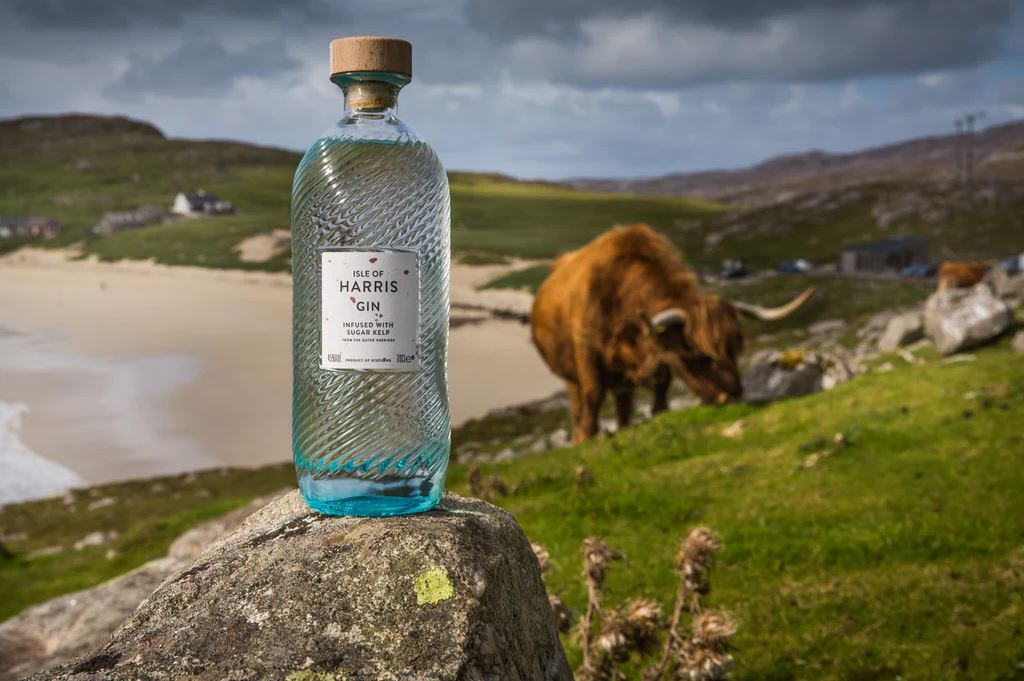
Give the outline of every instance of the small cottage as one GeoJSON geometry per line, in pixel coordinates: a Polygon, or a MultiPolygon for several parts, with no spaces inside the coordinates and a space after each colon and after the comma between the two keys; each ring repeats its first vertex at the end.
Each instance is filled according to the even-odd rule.
{"type": "Polygon", "coordinates": [[[913,265],[928,264],[928,243],[926,238],[912,235],[899,238],[864,243],[845,248],[840,256],[839,271],[846,273],[869,272],[873,273],[898,272],[913,265]]]}
{"type": "Polygon", "coordinates": [[[116,211],[104,213],[92,230],[94,234],[105,236],[125,230],[145,227],[163,221],[167,214],[167,209],[160,205],[143,205],[134,210],[124,211],[116,211]]]}
{"type": "Polygon", "coordinates": [[[176,195],[171,211],[176,214],[189,217],[208,215],[230,214],[234,212],[233,203],[221,199],[215,194],[201,190],[193,192],[181,192],[176,195]]]}
{"type": "Polygon", "coordinates": [[[45,218],[30,218],[0,217],[0,238],[6,239],[11,238],[51,238],[57,236],[60,231],[60,225],[56,220],[45,218]]]}

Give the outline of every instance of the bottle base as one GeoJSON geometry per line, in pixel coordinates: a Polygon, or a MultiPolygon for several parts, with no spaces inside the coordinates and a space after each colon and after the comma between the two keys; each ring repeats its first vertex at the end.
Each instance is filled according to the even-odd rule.
{"type": "Polygon", "coordinates": [[[419,513],[430,510],[440,501],[443,491],[443,472],[438,480],[423,478],[388,480],[368,480],[356,478],[337,477],[316,479],[308,470],[302,470],[299,475],[299,488],[305,503],[312,509],[323,514],[339,516],[382,517],[419,513]]]}

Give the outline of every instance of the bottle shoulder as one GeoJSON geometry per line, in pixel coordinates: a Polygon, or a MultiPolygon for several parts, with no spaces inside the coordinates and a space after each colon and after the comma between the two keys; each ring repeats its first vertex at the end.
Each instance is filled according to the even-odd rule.
{"type": "Polygon", "coordinates": [[[356,150],[353,155],[369,161],[372,156],[385,155],[393,158],[405,156],[422,168],[426,166],[438,174],[445,175],[445,185],[447,181],[445,170],[436,152],[425,139],[403,121],[394,116],[383,118],[351,117],[347,116],[323,132],[309,147],[299,165],[296,174],[311,170],[319,172],[324,170],[323,162],[328,158],[338,158],[339,154],[350,156],[344,149],[356,150]]]}
{"type": "Polygon", "coordinates": [[[376,114],[354,113],[347,111],[343,117],[321,134],[320,139],[356,140],[403,143],[425,143],[424,139],[407,123],[392,112],[376,114]]]}
{"type": "Polygon", "coordinates": [[[395,211],[403,210],[417,201],[446,209],[450,201],[447,174],[435,150],[406,126],[393,125],[389,128],[364,126],[343,124],[329,129],[310,146],[295,170],[292,186],[292,213],[319,209],[326,204],[346,205],[345,211],[358,213],[357,205],[363,200],[372,201],[383,195],[406,198],[393,206],[395,211]]]}

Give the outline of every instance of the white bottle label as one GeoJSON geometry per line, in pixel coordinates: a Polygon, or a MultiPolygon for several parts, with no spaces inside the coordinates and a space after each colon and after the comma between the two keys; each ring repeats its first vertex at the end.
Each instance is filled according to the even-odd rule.
{"type": "Polygon", "coordinates": [[[419,288],[418,255],[412,251],[355,251],[321,251],[321,369],[352,369],[402,371],[417,371],[420,367],[417,344],[419,288]]]}

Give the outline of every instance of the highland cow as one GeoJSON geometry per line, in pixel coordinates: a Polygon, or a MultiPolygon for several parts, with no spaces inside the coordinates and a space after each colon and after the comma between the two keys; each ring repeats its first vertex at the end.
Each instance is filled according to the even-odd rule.
{"type": "Polygon", "coordinates": [[[628,425],[632,415],[635,388],[645,384],[654,392],[653,413],[668,409],[667,395],[673,376],[681,378],[703,403],[719,404],[742,395],[738,358],[745,343],[739,312],[766,320],[780,319],[797,309],[813,293],[810,288],[788,304],[774,310],[726,300],[699,292],[696,279],[667,239],[643,225],[613,228],[581,248],[559,257],[535,298],[531,316],[532,340],[550,369],[566,381],[573,422],[574,443],[597,435],[599,411],[608,390],[614,397],[619,427],[628,425]]]}

